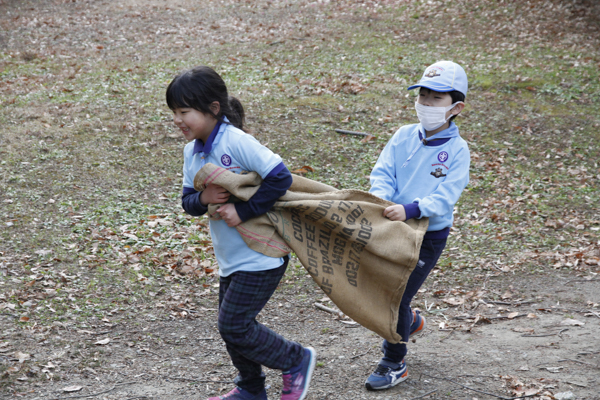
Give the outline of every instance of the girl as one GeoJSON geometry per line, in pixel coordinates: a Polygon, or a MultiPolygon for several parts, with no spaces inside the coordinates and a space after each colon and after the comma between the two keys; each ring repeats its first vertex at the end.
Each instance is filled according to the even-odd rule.
{"type": "Polygon", "coordinates": [[[242,222],[267,212],[291,185],[292,176],[280,158],[243,131],[244,109],[238,100],[229,96],[225,83],[215,71],[203,65],[177,75],[167,88],[166,101],[174,116],[174,122],[188,141],[184,151],[182,208],[191,215],[198,216],[206,213],[208,204],[222,204],[217,210],[223,220],[210,220],[210,229],[220,274],[218,328],[234,365],[238,370],[237,387],[223,396],[210,398],[209,400],[266,400],[265,379],[262,366],[282,370],[283,381],[282,400],[296,400],[305,398],[315,365],[316,353],[313,349],[288,340],[257,322],[255,318],[275,291],[287,267],[289,256],[278,258],[268,257],[249,248],[234,227],[242,222]],[[223,188],[213,184],[200,193],[194,189],[193,180],[197,171],[207,162],[221,166],[233,172],[256,171],[264,180],[254,196],[248,202],[228,203],[230,194],[223,188]]]}

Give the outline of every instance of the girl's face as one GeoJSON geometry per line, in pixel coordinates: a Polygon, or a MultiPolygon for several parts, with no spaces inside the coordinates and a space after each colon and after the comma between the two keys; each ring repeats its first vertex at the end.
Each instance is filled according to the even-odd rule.
{"type": "Polygon", "coordinates": [[[211,115],[192,108],[177,108],[173,110],[173,120],[175,124],[181,131],[186,140],[190,141],[196,139],[201,140],[204,144],[206,142],[217,123],[217,120],[211,115]]]}

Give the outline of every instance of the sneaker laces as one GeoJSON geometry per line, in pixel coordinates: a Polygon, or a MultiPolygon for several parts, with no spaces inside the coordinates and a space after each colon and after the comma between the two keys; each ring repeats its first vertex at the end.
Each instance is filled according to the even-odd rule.
{"type": "Polygon", "coordinates": [[[391,369],[390,367],[379,364],[374,372],[374,374],[385,376],[384,375],[391,369]]]}

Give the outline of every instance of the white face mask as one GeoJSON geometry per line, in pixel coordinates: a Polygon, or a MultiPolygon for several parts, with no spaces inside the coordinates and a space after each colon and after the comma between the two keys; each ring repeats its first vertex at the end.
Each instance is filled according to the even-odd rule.
{"type": "Polygon", "coordinates": [[[447,119],[446,117],[446,113],[457,105],[462,102],[457,102],[447,107],[440,107],[426,106],[419,103],[415,101],[415,107],[417,114],[419,120],[422,125],[426,131],[431,131],[435,130],[439,128],[447,122],[452,116],[451,114],[447,119]]]}

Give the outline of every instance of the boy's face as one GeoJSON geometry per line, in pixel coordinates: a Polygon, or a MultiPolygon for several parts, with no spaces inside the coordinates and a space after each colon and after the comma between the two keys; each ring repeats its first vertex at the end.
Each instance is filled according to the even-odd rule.
{"type": "Polygon", "coordinates": [[[186,140],[190,141],[196,139],[200,140],[205,144],[216,124],[218,122],[213,116],[207,113],[204,113],[192,108],[177,108],[173,110],[173,120],[175,124],[181,131],[186,140]]]}
{"type": "Polygon", "coordinates": [[[428,137],[448,128],[450,124],[449,119],[452,115],[457,115],[464,109],[464,102],[459,102],[452,108],[448,107],[453,105],[452,97],[449,93],[443,92],[438,92],[422,87],[421,86],[417,100],[417,103],[423,106],[429,107],[451,108],[447,110],[446,109],[444,119],[446,122],[438,128],[432,130],[428,130],[425,128],[427,136],[428,137]]]}
{"type": "Polygon", "coordinates": [[[417,103],[427,106],[440,107],[447,107],[452,105],[452,99],[449,93],[438,92],[425,88],[421,87],[419,93],[417,103]]]}

